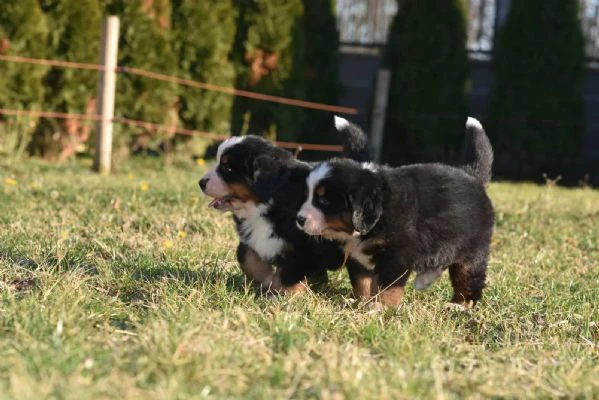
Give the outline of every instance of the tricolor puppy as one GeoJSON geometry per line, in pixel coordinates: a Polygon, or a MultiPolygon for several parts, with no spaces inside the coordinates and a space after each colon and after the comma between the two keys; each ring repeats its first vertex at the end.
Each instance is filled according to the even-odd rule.
{"type": "MultiPolygon", "coordinates": [[[[302,291],[306,278],[326,279],[326,269],[342,266],[346,258],[342,248],[332,240],[318,240],[306,234],[297,227],[295,220],[305,196],[305,181],[311,169],[310,165],[294,158],[292,154],[257,136],[245,136],[228,139],[219,146],[215,166],[200,179],[199,184],[205,194],[215,199],[209,204],[219,211],[232,211],[240,241],[237,251],[238,261],[245,274],[266,289],[277,291],[302,291]]],[[[336,125],[342,136],[346,155],[356,160],[364,160],[367,156],[367,141],[363,132],[340,117],[335,117],[336,125]]],[[[349,260],[348,264],[354,265],[355,261],[349,260]]]]}
{"type": "Polygon", "coordinates": [[[298,226],[309,234],[339,241],[344,245],[351,256],[362,264],[362,270],[351,280],[364,290],[370,286],[371,296],[377,295],[384,305],[398,305],[403,295],[403,289],[412,270],[416,273],[415,288],[426,289],[448,268],[454,292],[452,302],[467,304],[480,300],[485,284],[487,265],[494,220],[493,206],[485,191],[485,186],[490,180],[493,155],[490,143],[480,123],[470,117],[466,124],[466,159],[463,165],[456,167],[437,163],[408,165],[397,168],[337,159],[322,163],[311,172],[307,179],[308,196],[297,217],[298,226]]]}

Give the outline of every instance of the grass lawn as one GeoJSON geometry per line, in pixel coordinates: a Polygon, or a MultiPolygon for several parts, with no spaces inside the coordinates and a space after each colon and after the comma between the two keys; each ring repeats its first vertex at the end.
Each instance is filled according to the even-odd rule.
{"type": "Polygon", "coordinates": [[[477,310],[457,311],[446,307],[451,289],[446,275],[427,292],[417,292],[409,285],[403,305],[397,310],[375,311],[354,301],[345,271],[332,274],[329,286],[297,297],[257,298],[235,262],[236,239],[231,218],[208,209],[196,183],[204,168],[181,159],[166,167],[156,160],[137,160],[121,166],[111,177],[93,175],[84,161],[58,166],[30,160],[15,162],[0,159],[0,398],[42,399],[131,398],[304,398],[343,399],[505,397],[513,398],[566,397],[599,398],[599,191],[521,184],[493,183],[489,189],[497,214],[487,290],[477,310]]]}

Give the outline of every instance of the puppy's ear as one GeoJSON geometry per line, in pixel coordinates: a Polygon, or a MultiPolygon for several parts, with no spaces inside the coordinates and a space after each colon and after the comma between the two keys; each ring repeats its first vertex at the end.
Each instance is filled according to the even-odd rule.
{"type": "Polygon", "coordinates": [[[252,163],[253,189],[255,195],[262,201],[268,200],[289,178],[289,169],[286,168],[287,160],[274,154],[262,154],[255,157],[252,163]]]}
{"type": "Polygon", "coordinates": [[[382,187],[366,187],[358,190],[350,196],[350,200],[352,207],[352,222],[356,230],[362,235],[369,233],[378,222],[382,214],[383,209],[382,204],[382,187]]]}

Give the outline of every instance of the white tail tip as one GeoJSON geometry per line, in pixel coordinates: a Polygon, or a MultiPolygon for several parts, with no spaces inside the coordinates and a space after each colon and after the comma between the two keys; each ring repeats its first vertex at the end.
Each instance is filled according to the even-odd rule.
{"type": "Polygon", "coordinates": [[[482,124],[476,119],[472,117],[468,117],[466,124],[466,127],[469,128],[473,128],[481,130],[483,129],[482,124]]]}
{"type": "Polygon", "coordinates": [[[345,119],[336,115],[335,114],[334,119],[335,128],[339,131],[346,128],[350,125],[349,121],[348,121],[345,119]]]}

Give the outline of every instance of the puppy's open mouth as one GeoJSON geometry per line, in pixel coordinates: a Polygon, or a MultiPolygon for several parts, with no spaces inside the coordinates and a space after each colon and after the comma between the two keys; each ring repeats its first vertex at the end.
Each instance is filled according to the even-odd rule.
{"type": "Polygon", "coordinates": [[[217,210],[222,211],[229,211],[233,209],[232,206],[232,202],[235,198],[236,197],[232,195],[229,195],[218,198],[216,198],[209,203],[209,207],[211,207],[217,210]]]}

